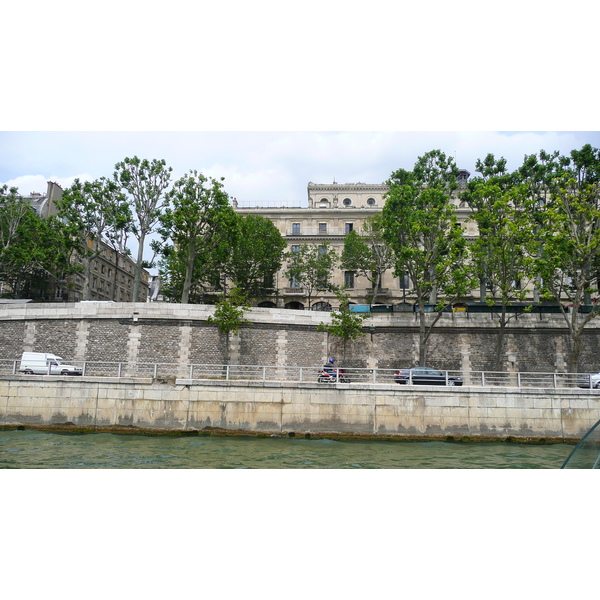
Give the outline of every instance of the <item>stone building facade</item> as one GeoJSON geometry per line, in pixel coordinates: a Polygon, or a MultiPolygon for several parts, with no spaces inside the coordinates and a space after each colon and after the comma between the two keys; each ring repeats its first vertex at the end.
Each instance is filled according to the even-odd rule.
{"type": "MultiPolygon", "coordinates": [[[[383,207],[388,186],[384,184],[350,183],[343,184],[335,182],[328,184],[307,183],[308,202],[306,207],[241,207],[234,201],[235,211],[243,215],[254,214],[263,216],[271,220],[285,239],[289,251],[303,244],[321,245],[326,242],[341,257],[345,236],[351,231],[360,232],[367,218],[380,213],[383,207]]],[[[277,295],[260,306],[302,309],[306,307],[306,297],[303,289],[284,277],[285,265],[276,276],[277,295]]],[[[346,288],[352,303],[366,304],[372,286],[366,278],[353,275],[337,267],[332,274],[331,280],[334,285],[346,288]]],[[[402,302],[408,290],[402,287],[404,283],[389,270],[384,275],[377,298],[377,302],[389,304],[402,302]]],[[[474,224],[466,222],[471,211],[455,199],[456,214],[468,238],[476,235],[474,224]]],[[[312,307],[316,310],[327,310],[336,304],[335,294],[331,293],[322,293],[312,307]]],[[[461,170],[458,183],[464,186],[470,175],[468,171],[461,170]]]]}
{"type": "MultiPolygon", "coordinates": [[[[90,249],[97,244],[100,255],[91,261],[91,279],[90,284],[92,300],[99,300],[123,302],[129,302],[136,301],[133,297],[133,287],[135,268],[136,263],[132,258],[117,251],[101,240],[99,241],[88,240],[88,245],[90,249]]],[[[61,199],[63,190],[59,184],[49,181],[46,194],[35,193],[21,197],[28,202],[40,217],[46,218],[57,215],[56,200],[61,199]]],[[[77,302],[83,300],[83,276],[75,274],[70,276],[63,285],[53,287],[45,301],[64,302],[77,302]]],[[[138,301],[144,301],[148,298],[149,282],[149,273],[143,269],[138,301]]],[[[83,268],[85,259],[78,255],[73,260],[83,268]]]]}

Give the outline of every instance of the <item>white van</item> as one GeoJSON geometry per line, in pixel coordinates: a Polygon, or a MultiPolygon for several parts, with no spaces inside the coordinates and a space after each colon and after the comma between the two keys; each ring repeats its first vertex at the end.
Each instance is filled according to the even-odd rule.
{"type": "Polygon", "coordinates": [[[37,374],[42,375],[46,374],[59,375],[82,375],[82,369],[74,366],[61,363],[61,357],[48,353],[24,352],[21,359],[19,371],[25,374],[37,374]]]}

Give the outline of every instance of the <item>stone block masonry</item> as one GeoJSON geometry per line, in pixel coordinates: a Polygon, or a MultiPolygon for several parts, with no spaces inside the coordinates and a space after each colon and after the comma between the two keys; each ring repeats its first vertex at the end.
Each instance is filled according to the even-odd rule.
{"type": "MultiPolygon", "coordinates": [[[[364,322],[365,336],[347,343],[316,329],[320,322],[329,323],[332,315],[325,312],[254,308],[244,316],[253,324],[241,327],[238,336],[231,334],[228,339],[206,320],[215,312],[213,306],[154,303],[92,303],[0,305],[0,359],[17,360],[23,351],[54,352],[66,360],[187,364],[230,364],[319,367],[330,356],[335,356],[342,367],[391,369],[411,366],[416,363],[418,354],[418,322],[413,313],[376,313],[364,322]]],[[[460,371],[494,370],[497,323],[487,314],[443,313],[431,336],[427,363],[436,368],[460,371]]],[[[517,372],[560,372],[566,363],[568,335],[561,315],[524,314],[510,323],[506,334],[503,370],[517,372]]],[[[583,337],[581,371],[600,371],[600,360],[597,349],[600,344],[600,318],[590,323],[583,337]]]]}
{"type": "Polygon", "coordinates": [[[552,389],[445,388],[422,386],[417,389],[390,385],[342,384],[322,386],[316,383],[242,383],[180,379],[171,384],[145,379],[98,377],[67,377],[0,375],[0,428],[24,427],[81,429],[91,431],[117,431],[124,427],[146,431],[212,431],[216,429],[224,433],[287,435],[357,436],[379,438],[435,439],[460,438],[495,440],[502,439],[564,441],[580,439],[600,417],[600,393],[590,390],[552,389]]]}

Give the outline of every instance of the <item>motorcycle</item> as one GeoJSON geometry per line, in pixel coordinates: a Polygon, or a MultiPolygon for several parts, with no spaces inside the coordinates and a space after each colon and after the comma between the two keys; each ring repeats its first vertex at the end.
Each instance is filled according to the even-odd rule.
{"type": "Polygon", "coordinates": [[[350,383],[350,379],[345,375],[344,369],[337,369],[325,368],[319,372],[317,379],[318,383],[350,383]]]}

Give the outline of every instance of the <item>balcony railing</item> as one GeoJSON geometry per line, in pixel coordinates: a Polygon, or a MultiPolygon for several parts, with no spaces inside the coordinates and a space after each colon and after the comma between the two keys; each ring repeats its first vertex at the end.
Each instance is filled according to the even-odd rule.
{"type": "Polygon", "coordinates": [[[291,228],[286,228],[286,236],[297,236],[301,237],[306,236],[306,237],[315,236],[344,236],[349,232],[344,229],[346,228],[334,227],[328,227],[324,232],[318,228],[311,228],[303,227],[298,230],[291,228]]]}

